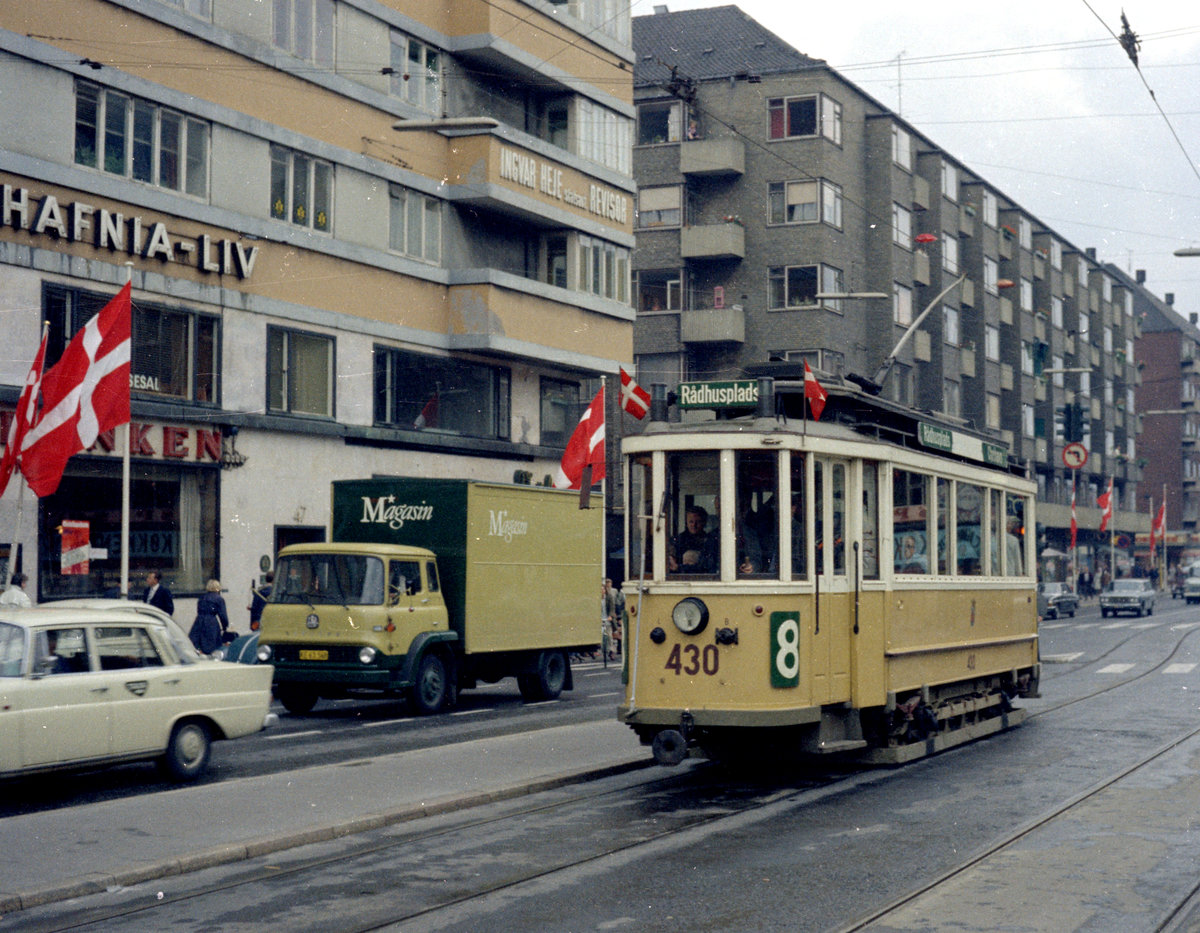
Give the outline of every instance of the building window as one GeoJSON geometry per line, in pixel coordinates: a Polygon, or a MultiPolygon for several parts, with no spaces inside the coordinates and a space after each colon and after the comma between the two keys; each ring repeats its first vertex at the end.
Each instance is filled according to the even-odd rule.
{"type": "MultiPolygon", "coordinates": [[[[130,389],[134,395],[204,404],[217,404],[219,318],[146,303],[139,300],[133,304],[130,389]]],[[[46,366],[57,360],[68,342],[89,319],[99,312],[112,296],[83,291],[54,284],[46,284],[43,295],[44,316],[50,323],[46,366]]]]}
{"type": "Polygon", "coordinates": [[[416,259],[436,264],[441,260],[441,202],[437,199],[394,184],[390,188],[389,249],[416,259]]]}
{"type": "MultiPolygon", "coordinates": [[[[834,267],[821,264],[821,293],[826,295],[835,294],[845,293],[844,278],[842,270],[834,267]]],[[[827,298],[819,299],[825,307],[841,312],[843,307],[843,299],[827,298]]]]}
{"type": "Polygon", "coordinates": [[[893,203],[892,215],[893,223],[893,242],[897,245],[911,250],[911,212],[899,204],[893,203]]]}
{"type": "Polygon", "coordinates": [[[999,295],[999,267],[996,259],[989,257],[984,257],[983,261],[984,277],[984,287],[986,292],[995,295],[999,295]]]}
{"type": "MultiPolygon", "coordinates": [[[[630,119],[586,98],[576,97],[567,102],[567,113],[571,115],[578,155],[595,163],[605,166],[623,174],[629,174],[631,170],[631,145],[632,123],[630,119]]],[[[564,122],[560,141],[549,140],[564,149],[570,150],[568,127],[564,122]]]]}
{"type": "Polygon", "coordinates": [[[947,379],[943,381],[943,410],[945,414],[951,417],[961,417],[961,388],[959,382],[947,379]]]}
{"type": "Polygon", "coordinates": [[[640,189],[638,193],[638,208],[637,223],[639,228],[664,227],[678,227],[681,223],[681,208],[682,190],[680,186],[668,186],[666,187],[652,187],[640,189]]]}
{"type": "Polygon", "coordinates": [[[892,158],[894,163],[907,171],[912,171],[912,135],[898,126],[892,125],[892,158]]]}
{"type": "Polygon", "coordinates": [[[1036,423],[1035,418],[1035,410],[1033,405],[1029,403],[1022,403],[1022,429],[1024,436],[1031,438],[1035,436],[1036,423]]]}
{"type": "Polygon", "coordinates": [[[841,186],[823,180],[821,184],[822,194],[822,221],[827,224],[840,229],[842,225],[843,196],[841,186]]]}
{"type": "Polygon", "coordinates": [[[1102,296],[1102,300],[1107,303],[1112,302],[1112,280],[1106,276],[1101,276],[1102,296]]]}
{"type": "Polygon", "coordinates": [[[960,314],[958,309],[949,306],[943,305],[943,339],[945,343],[957,346],[960,342],[960,314]]]}
{"type": "Polygon", "coordinates": [[[464,436],[507,440],[511,437],[510,400],[510,371],[506,368],[485,365],[458,358],[436,356],[377,346],[375,350],[375,388],[374,419],[377,424],[403,429],[433,431],[464,436]]]}
{"type": "Polygon", "coordinates": [[[637,109],[638,118],[637,145],[647,145],[679,142],[682,137],[682,122],[683,116],[682,103],[677,101],[640,104],[637,109]]]}
{"type": "Polygon", "coordinates": [[[638,272],[638,310],[645,312],[668,311],[676,311],[681,310],[682,278],[680,269],[644,270],[638,272]]]}
{"type": "Polygon", "coordinates": [[[812,95],[801,97],[768,99],[768,137],[773,140],[789,138],[823,136],[840,145],[841,139],[842,107],[839,103],[823,95],[812,95]]]}
{"type": "Polygon", "coordinates": [[[556,234],[542,236],[539,243],[539,278],[548,284],[561,288],[568,288],[568,254],[567,239],[565,235],[556,234]]]}
{"type": "Polygon", "coordinates": [[[576,241],[578,280],[577,290],[624,303],[629,303],[629,250],[598,238],[580,234],[576,241]]]}
{"type": "Polygon", "coordinates": [[[998,394],[988,393],[986,399],[986,415],[987,427],[994,430],[999,430],[1001,426],[1001,398],[998,394]]]}
{"type": "Polygon", "coordinates": [[[1000,360],[1000,332],[998,326],[989,324],[985,325],[985,354],[987,359],[992,360],[1000,360]]]}
{"type": "MultiPolygon", "coordinates": [[[[833,267],[816,264],[803,266],[771,267],[769,271],[769,284],[768,307],[772,310],[812,307],[819,303],[816,297],[818,293],[839,293],[843,291],[842,271],[833,267]]],[[[836,310],[840,310],[841,301],[829,298],[822,303],[836,310]]]]}
{"type": "Polygon", "coordinates": [[[314,159],[307,155],[277,146],[270,146],[271,166],[270,210],[272,218],[287,220],[295,224],[323,232],[331,232],[332,190],[333,167],[328,163],[314,159]]]}
{"type": "Polygon", "coordinates": [[[1018,217],[1018,232],[1019,244],[1022,249],[1032,250],[1032,228],[1031,223],[1026,217],[1018,217]]]}
{"type": "Polygon", "coordinates": [[[1062,244],[1055,239],[1051,239],[1049,245],[1049,256],[1052,267],[1057,270],[1062,270],[1062,244]]]}
{"type": "Polygon", "coordinates": [[[269,326],[267,354],[267,406],[269,411],[325,417],[333,417],[334,358],[334,340],[328,336],[269,326]]]}
{"type": "Polygon", "coordinates": [[[1051,320],[1052,324],[1055,329],[1062,329],[1064,325],[1063,304],[1062,298],[1057,296],[1052,296],[1051,301],[1051,320]]]}
{"type": "Polygon", "coordinates": [[[943,238],[942,264],[945,271],[952,274],[957,275],[959,271],[959,242],[953,235],[945,235],[943,238]]]}
{"type": "Polygon", "coordinates": [[[995,194],[985,189],[982,194],[983,214],[984,223],[988,226],[996,229],[999,225],[998,201],[995,194]]]}
{"type": "Polygon", "coordinates": [[[1064,357],[1060,355],[1053,355],[1051,359],[1051,369],[1056,371],[1052,374],[1054,386],[1065,387],[1065,374],[1061,371],[1064,367],[1064,357]]]}
{"type": "Polygon", "coordinates": [[[941,183],[942,195],[946,198],[952,201],[958,201],[959,181],[958,169],[943,159],[941,166],[941,183]]]}
{"type": "Polygon", "coordinates": [[[1035,371],[1035,349],[1033,343],[1028,341],[1022,341],[1021,346],[1021,372],[1027,375],[1034,375],[1035,371]]]}
{"type": "Polygon", "coordinates": [[[211,0],[161,0],[167,4],[178,8],[196,17],[207,20],[211,18],[211,0]]]}
{"type": "Polygon", "coordinates": [[[1033,311],[1033,286],[1030,280],[1022,278],[1020,281],[1020,310],[1033,311]]]}
{"type": "Polygon", "coordinates": [[[911,325],[913,319],[912,288],[894,282],[893,299],[893,320],[896,325],[907,327],[911,325]]]}
{"type": "Polygon", "coordinates": [[[75,163],[200,198],[207,197],[209,162],[209,124],[157,105],[85,82],[79,82],[76,88],[75,163]]]}
{"type": "Polygon", "coordinates": [[[330,69],[334,68],[334,27],[335,11],[334,0],[273,0],[273,43],[277,47],[322,68],[330,69]]]}
{"type": "Polygon", "coordinates": [[[771,183],[769,189],[770,223],[779,224],[814,223],[819,219],[818,194],[818,183],[814,181],[771,183]]]}
{"type": "Polygon", "coordinates": [[[580,402],[580,387],[578,383],[542,377],[540,381],[540,444],[548,446],[565,446],[576,426],[582,413],[580,402]]]}
{"type": "Polygon", "coordinates": [[[894,364],[886,378],[885,395],[900,404],[908,406],[913,406],[915,395],[915,368],[902,364],[894,364]]]}
{"type": "Polygon", "coordinates": [[[390,34],[390,94],[424,111],[438,114],[441,110],[441,56],[439,51],[394,29],[390,34]]]}
{"type": "Polygon", "coordinates": [[[1077,260],[1076,267],[1078,283],[1086,289],[1089,284],[1089,269],[1087,263],[1081,255],[1077,260]]]}

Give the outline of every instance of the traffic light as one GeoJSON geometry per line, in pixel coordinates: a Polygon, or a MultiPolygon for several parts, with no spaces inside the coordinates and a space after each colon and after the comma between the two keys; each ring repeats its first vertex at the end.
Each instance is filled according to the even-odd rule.
{"type": "Polygon", "coordinates": [[[1084,436],[1084,416],[1082,408],[1077,402],[1072,404],[1064,406],[1059,409],[1063,426],[1063,434],[1065,441],[1069,443],[1082,441],[1084,436]]]}

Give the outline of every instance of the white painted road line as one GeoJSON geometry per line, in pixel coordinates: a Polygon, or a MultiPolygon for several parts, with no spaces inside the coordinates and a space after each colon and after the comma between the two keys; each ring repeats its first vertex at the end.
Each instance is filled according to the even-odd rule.
{"type": "Polygon", "coordinates": [[[1100,669],[1097,673],[1106,674],[1119,674],[1127,672],[1135,666],[1133,663],[1114,663],[1100,669]]]}

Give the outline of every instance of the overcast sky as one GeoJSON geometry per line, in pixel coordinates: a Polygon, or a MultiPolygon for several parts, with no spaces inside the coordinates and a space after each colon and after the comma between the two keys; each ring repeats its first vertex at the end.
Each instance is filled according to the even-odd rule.
{"type": "MultiPolygon", "coordinates": [[[[1006,3],[965,4],[958,0],[851,0],[838,4],[813,4],[774,0],[742,0],[735,5],[803,53],[826,62],[1079,248],[1096,247],[1097,257],[1126,271],[1147,270],[1147,287],[1160,297],[1172,291],[1180,313],[1200,312],[1200,258],[1175,258],[1174,249],[1200,244],[1200,9],[1176,0],[1125,0],[1124,12],[1141,40],[1140,75],[1111,33],[1121,34],[1121,5],[1107,0],[1010,0],[1006,3]]],[[[665,0],[670,12],[721,5],[710,0],[665,0]]],[[[664,0],[634,0],[633,16],[647,15],[664,0]]]]}

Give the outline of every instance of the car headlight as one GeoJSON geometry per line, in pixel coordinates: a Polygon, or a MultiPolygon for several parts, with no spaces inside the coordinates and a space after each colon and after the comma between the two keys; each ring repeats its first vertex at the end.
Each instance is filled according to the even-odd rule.
{"type": "Polygon", "coordinates": [[[265,663],[270,661],[273,653],[270,645],[260,645],[257,650],[256,655],[259,662],[265,663]]]}
{"type": "Polygon", "coordinates": [[[709,616],[707,607],[703,601],[695,597],[687,597],[679,602],[672,610],[672,620],[681,633],[685,635],[696,635],[703,631],[707,624],[709,616]]]}
{"type": "Polygon", "coordinates": [[[369,665],[375,660],[377,653],[376,648],[369,646],[365,646],[360,649],[358,656],[361,663],[365,665],[369,665]]]}

